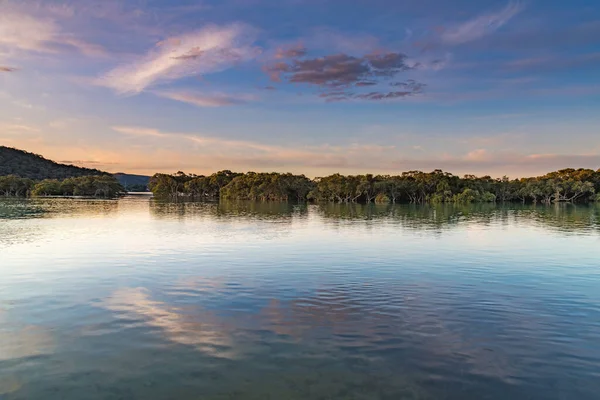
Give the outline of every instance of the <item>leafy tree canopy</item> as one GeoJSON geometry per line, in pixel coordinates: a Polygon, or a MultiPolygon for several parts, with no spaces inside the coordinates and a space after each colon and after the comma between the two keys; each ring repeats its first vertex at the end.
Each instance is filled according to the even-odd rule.
{"type": "Polygon", "coordinates": [[[171,197],[187,197],[201,199],[215,199],[219,198],[270,201],[284,201],[288,200],[351,203],[389,202],[432,203],[506,202],[511,201],[552,203],[597,201],[600,197],[600,172],[589,169],[564,169],[533,178],[511,179],[505,176],[497,179],[486,176],[465,175],[461,177],[439,170],[430,172],[410,171],[397,175],[346,175],[335,174],[310,180],[303,175],[249,172],[244,174],[222,171],[206,176],[189,175],[181,171],[174,175],[156,174],[150,180],[149,186],[156,196],[171,197]]]}

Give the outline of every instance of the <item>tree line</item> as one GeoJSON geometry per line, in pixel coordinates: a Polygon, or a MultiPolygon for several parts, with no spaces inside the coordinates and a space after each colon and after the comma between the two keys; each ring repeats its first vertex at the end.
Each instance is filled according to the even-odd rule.
{"type": "Polygon", "coordinates": [[[110,175],[100,175],[73,177],[61,180],[57,179],[46,179],[39,181],[14,175],[7,175],[5,176],[0,176],[0,195],[21,197],[28,196],[73,196],[102,197],[107,198],[114,197],[125,191],[116,178],[110,175]]]}
{"type": "Polygon", "coordinates": [[[171,198],[184,197],[203,200],[225,199],[271,201],[304,201],[350,203],[411,203],[416,204],[435,203],[512,202],[532,203],[585,202],[600,201],[600,170],[582,169],[564,169],[533,178],[511,179],[507,177],[494,179],[489,176],[478,177],[474,175],[457,176],[439,169],[431,172],[410,171],[397,175],[346,175],[336,174],[313,179],[288,173],[237,173],[226,170],[207,176],[179,172],[173,175],[165,174],[156,174],[150,178],[149,187],[156,197],[171,198]]]}
{"type": "Polygon", "coordinates": [[[174,175],[162,174],[156,174],[150,178],[149,187],[156,197],[180,197],[184,196],[196,199],[215,200],[220,198],[238,200],[279,201],[306,201],[310,192],[314,187],[314,182],[303,175],[272,173],[263,173],[249,172],[244,174],[223,170],[209,176],[186,174],[181,171],[174,175]]]}

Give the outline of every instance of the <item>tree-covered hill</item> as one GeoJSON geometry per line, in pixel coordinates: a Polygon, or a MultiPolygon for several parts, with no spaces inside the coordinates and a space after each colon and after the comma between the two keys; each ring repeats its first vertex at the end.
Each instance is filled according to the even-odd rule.
{"type": "Polygon", "coordinates": [[[119,181],[119,183],[129,191],[146,191],[150,180],[150,176],[130,174],[120,172],[112,175],[119,181]]]}
{"type": "Polygon", "coordinates": [[[46,159],[39,155],[10,147],[0,146],[0,176],[13,175],[34,180],[53,179],[64,179],[74,177],[101,175],[107,175],[108,173],[95,169],[84,168],[71,165],[62,164],[46,159]]]}

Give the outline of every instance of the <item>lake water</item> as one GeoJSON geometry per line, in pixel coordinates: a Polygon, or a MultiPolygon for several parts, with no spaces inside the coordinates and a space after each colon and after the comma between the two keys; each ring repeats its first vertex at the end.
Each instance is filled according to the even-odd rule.
{"type": "Polygon", "coordinates": [[[114,202],[65,199],[0,200],[0,399],[276,399],[600,399],[600,206],[477,206],[467,207],[300,205],[273,203],[162,203],[143,197],[127,197],[114,202]]]}

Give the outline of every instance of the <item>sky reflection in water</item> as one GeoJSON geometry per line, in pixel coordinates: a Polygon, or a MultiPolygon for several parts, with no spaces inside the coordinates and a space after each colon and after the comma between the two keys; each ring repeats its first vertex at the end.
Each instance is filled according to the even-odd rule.
{"type": "Polygon", "coordinates": [[[162,203],[147,199],[127,198],[116,201],[50,200],[0,200],[0,397],[8,399],[43,398],[104,399],[108,398],[307,399],[323,398],[368,399],[594,398],[600,390],[600,234],[600,207],[568,207],[493,206],[449,207],[309,205],[270,203],[162,203]]]}

